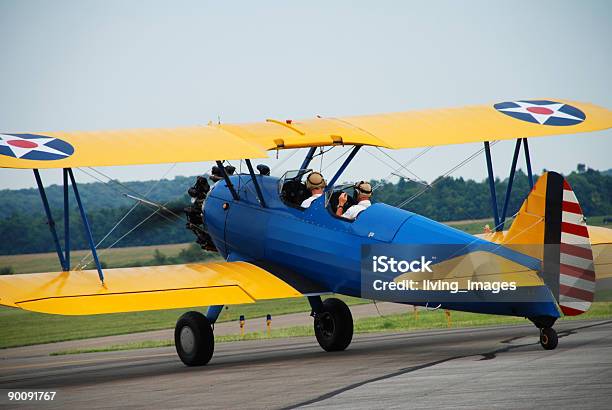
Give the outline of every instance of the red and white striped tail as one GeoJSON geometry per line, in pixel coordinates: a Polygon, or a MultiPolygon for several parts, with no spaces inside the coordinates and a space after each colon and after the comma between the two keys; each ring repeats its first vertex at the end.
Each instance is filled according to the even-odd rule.
{"type": "Polygon", "coordinates": [[[560,249],[559,305],[565,315],[572,316],[579,315],[586,312],[590,307],[594,297],[595,289],[595,278],[593,258],[587,226],[579,203],[570,185],[564,179],[563,186],[560,249]]]}

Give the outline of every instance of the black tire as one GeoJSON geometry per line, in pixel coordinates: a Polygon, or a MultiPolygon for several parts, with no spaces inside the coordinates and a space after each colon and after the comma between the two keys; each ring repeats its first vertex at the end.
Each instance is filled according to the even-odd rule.
{"type": "Polygon", "coordinates": [[[552,328],[542,328],[540,331],[540,343],[543,348],[547,350],[552,350],[556,348],[558,344],[558,337],[556,331],[552,328]]]}
{"type": "Polygon", "coordinates": [[[335,298],[328,298],[323,303],[323,310],[315,315],[314,325],[314,329],[317,340],[322,349],[329,352],[345,350],[351,342],[353,334],[353,319],[349,308],[342,300],[335,298]]]}
{"type": "Polygon", "coordinates": [[[176,351],[182,362],[188,366],[199,366],[207,364],[212,357],[214,350],[214,336],[212,328],[208,319],[202,313],[194,311],[189,311],[182,315],[177,321],[174,334],[176,351]]]}

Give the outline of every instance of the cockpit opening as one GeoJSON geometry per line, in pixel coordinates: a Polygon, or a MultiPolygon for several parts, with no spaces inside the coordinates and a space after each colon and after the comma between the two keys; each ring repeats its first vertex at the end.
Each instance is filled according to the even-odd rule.
{"type": "Polygon", "coordinates": [[[306,199],[310,197],[310,193],[306,186],[305,182],[302,180],[313,170],[309,169],[302,169],[298,170],[291,170],[286,172],[279,180],[279,194],[282,201],[286,204],[295,208],[302,209],[300,205],[306,199]]]}

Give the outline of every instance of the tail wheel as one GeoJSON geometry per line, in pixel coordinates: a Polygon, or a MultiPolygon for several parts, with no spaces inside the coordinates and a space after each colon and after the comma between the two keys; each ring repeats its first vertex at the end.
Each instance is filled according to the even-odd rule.
{"type": "Polygon", "coordinates": [[[181,316],[177,321],[174,334],[175,338],[175,345],[178,355],[183,363],[188,366],[199,366],[207,364],[212,357],[214,350],[214,336],[212,328],[209,321],[201,312],[189,311],[181,316]]]}
{"type": "Polygon", "coordinates": [[[544,349],[548,350],[552,350],[556,348],[558,344],[558,337],[556,331],[552,328],[542,328],[540,331],[540,343],[544,349]]]}
{"type": "Polygon", "coordinates": [[[320,346],[326,351],[341,351],[346,349],[351,342],[353,334],[353,319],[349,308],[342,300],[335,298],[328,298],[323,303],[323,309],[315,314],[314,325],[314,329],[317,340],[320,346]]]}

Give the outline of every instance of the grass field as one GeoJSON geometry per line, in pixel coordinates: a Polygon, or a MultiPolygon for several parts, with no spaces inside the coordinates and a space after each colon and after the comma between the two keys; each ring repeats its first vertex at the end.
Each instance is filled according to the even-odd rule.
{"type": "MultiPolygon", "coordinates": [[[[354,329],[355,333],[366,333],[400,331],[409,331],[427,329],[448,328],[448,318],[443,310],[428,311],[420,310],[417,318],[414,314],[392,315],[381,317],[372,317],[355,320],[354,329]]],[[[455,328],[513,324],[525,324],[530,322],[522,318],[459,312],[451,312],[450,319],[450,327],[455,328]]],[[[305,336],[314,336],[313,326],[297,326],[280,329],[273,329],[270,334],[259,332],[247,333],[242,337],[238,335],[216,336],[214,341],[219,343],[270,338],[281,338],[305,336]]],[[[174,340],[151,340],[138,342],[112,345],[94,348],[66,350],[51,353],[51,355],[59,355],[150,348],[173,346],[174,340]]],[[[605,319],[612,318],[612,302],[598,302],[593,305],[588,313],[577,317],[566,317],[559,320],[561,321],[584,319],[605,319]]]]}
{"type": "MultiPolygon", "coordinates": [[[[188,310],[195,310],[204,311],[204,307],[113,314],[82,316],[69,316],[53,315],[31,312],[19,309],[0,306],[0,348],[4,348],[112,335],[123,334],[162,329],[173,328],[179,316],[188,310]]],[[[291,298],[287,299],[268,300],[250,304],[226,306],[218,320],[223,321],[237,320],[240,315],[245,315],[246,319],[263,317],[269,314],[273,316],[284,314],[309,311],[310,307],[306,298],[291,298]]],[[[350,305],[366,303],[371,303],[362,299],[343,296],[336,296],[342,299],[350,305]]]]}
{"type": "MultiPolygon", "coordinates": [[[[185,243],[181,244],[176,244],[132,247],[120,248],[112,248],[107,251],[100,252],[100,260],[108,267],[126,266],[130,264],[135,264],[145,262],[151,260],[154,256],[155,251],[158,250],[168,257],[174,257],[178,255],[180,251],[188,248],[191,243],[185,243]]],[[[15,255],[6,255],[0,256],[0,268],[12,266],[14,273],[52,272],[61,270],[56,252],[46,253],[15,255]]],[[[76,265],[85,255],[92,255],[89,250],[71,251],[72,266],[76,265]]]]}
{"type": "MultiPolygon", "coordinates": [[[[479,220],[459,221],[455,221],[445,222],[445,224],[464,231],[471,234],[479,234],[483,233],[484,226],[488,224],[490,228],[494,227],[493,219],[477,219],[479,220]]],[[[587,220],[588,225],[595,226],[607,226],[603,222],[604,216],[595,216],[591,217],[588,217],[587,220]]],[[[506,229],[512,224],[513,218],[506,219],[505,228],[506,229]]]]}

